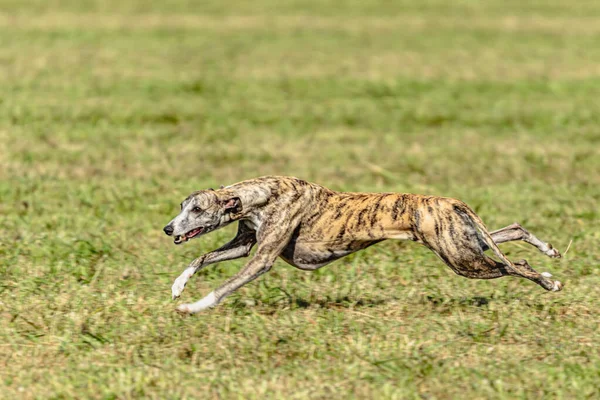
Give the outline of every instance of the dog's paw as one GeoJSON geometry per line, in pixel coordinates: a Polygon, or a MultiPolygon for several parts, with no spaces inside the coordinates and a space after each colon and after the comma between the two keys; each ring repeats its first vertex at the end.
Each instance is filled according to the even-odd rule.
{"type": "Polygon", "coordinates": [[[551,244],[548,244],[549,249],[543,253],[552,258],[561,258],[562,256],[558,250],[554,248],[553,247],[551,244]]]}
{"type": "Polygon", "coordinates": [[[192,312],[189,304],[183,304],[176,307],[176,312],[181,315],[190,315],[194,312],[192,312]]]}
{"type": "Polygon", "coordinates": [[[174,300],[178,298],[179,298],[185,287],[188,280],[184,280],[180,278],[177,278],[172,286],[171,291],[172,289],[172,299],[174,300]]]}
{"type": "Polygon", "coordinates": [[[553,291],[555,292],[560,291],[563,289],[563,284],[559,281],[554,281],[554,286],[552,290],[553,291]]]}
{"type": "MultiPolygon", "coordinates": [[[[563,287],[563,284],[559,281],[551,281],[553,285],[551,289],[548,290],[555,292],[558,291],[561,291],[563,287]]],[[[551,278],[552,276],[552,274],[548,272],[542,272],[539,274],[545,278],[551,278]]]]}
{"type": "Polygon", "coordinates": [[[213,291],[202,299],[194,303],[188,304],[182,304],[177,307],[176,311],[181,314],[194,314],[207,309],[215,307],[219,302],[218,298],[215,295],[213,291]]]}

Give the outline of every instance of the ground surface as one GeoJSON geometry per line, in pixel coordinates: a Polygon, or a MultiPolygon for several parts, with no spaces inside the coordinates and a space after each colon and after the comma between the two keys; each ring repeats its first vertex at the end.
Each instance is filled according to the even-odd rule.
{"type": "MultiPolygon", "coordinates": [[[[165,1],[150,5],[145,1],[10,1],[2,1],[0,18],[0,397],[11,398],[429,398],[592,398],[600,396],[599,304],[600,300],[600,100],[600,3],[593,1],[322,1],[165,1]],[[567,285],[562,293],[547,293],[531,282],[512,278],[474,282],[455,275],[432,254],[413,243],[386,242],[310,274],[278,262],[270,274],[234,294],[219,308],[188,319],[176,315],[169,286],[190,260],[226,241],[234,232],[234,226],[176,248],[160,230],[178,211],[178,204],[190,191],[266,174],[291,174],[341,190],[417,192],[459,197],[472,206],[492,230],[518,221],[562,251],[573,241],[567,256],[557,262],[520,243],[501,246],[512,259],[526,258],[539,271],[550,271],[567,285]]],[[[189,284],[181,301],[199,299],[242,266],[243,260],[219,264],[200,273],[189,284]]]]}

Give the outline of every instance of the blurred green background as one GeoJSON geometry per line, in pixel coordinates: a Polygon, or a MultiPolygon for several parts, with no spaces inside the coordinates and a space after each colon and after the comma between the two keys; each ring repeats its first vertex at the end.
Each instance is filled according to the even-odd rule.
{"type": "MultiPolygon", "coordinates": [[[[598,349],[600,150],[600,3],[593,1],[285,1],[165,1],[155,4],[139,0],[26,1],[1,0],[0,17],[0,398],[427,398],[593,398],[600,395],[600,353],[598,349]],[[190,260],[228,240],[236,232],[233,226],[177,248],[161,231],[189,192],[267,174],[294,175],[338,190],[412,192],[458,197],[477,211],[491,230],[518,222],[563,252],[571,244],[563,260],[550,260],[521,242],[501,246],[511,259],[527,258],[534,269],[551,272],[567,285],[561,293],[547,293],[530,282],[513,278],[476,282],[456,276],[431,253],[413,243],[387,241],[310,274],[278,262],[269,274],[238,291],[216,309],[186,319],[175,314],[169,287],[190,260]]],[[[201,298],[244,265],[242,259],[207,268],[192,279],[181,299],[187,302],[201,298]]]]}

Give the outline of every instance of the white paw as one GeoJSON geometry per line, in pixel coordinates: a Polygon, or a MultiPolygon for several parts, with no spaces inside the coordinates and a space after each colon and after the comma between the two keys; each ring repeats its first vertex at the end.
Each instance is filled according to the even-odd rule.
{"type": "Polygon", "coordinates": [[[557,249],[553,248],[552,245],[548,244],[549,249],[543,253],[552,258],[560,258],[562,257],[560,253],[557,249]]]}
{"type": "Polygon", "coordinates": [[[554,286],[552,290],[553,291],[561,291],[563,287],[562,283],[559,281],[554,281],[554,286]]]}
{"type": "Polygon", "coordinates": [[[550,278],[552,277],[552,274],[548,272],[542,272],[541,274],[543,277],[550,278]]]}
{"type": "Polygon", "coordinates": [[[182,277],[178,277],[180,278],[177,278],[172,286],[171,291],[172,289],[172,299],[174,300],[178,298],[179,298],[185,287],[187,282],[187,279],[182,279],[182,277]]]}
{"type": "Polygon", "coordinates": [[[200,311],[210,308],[215,307],[219,303],[213,291],[211,293],[202,299],[197,302],[190,304],[182,304],[177,307],[176,311],[182,314],[194,314],[200,311]]]}
{"type": "Polygon", "coordinates": [[[192,314],[191,308],[190,306],[192,305],[188,304],[182,304],[176,307],[176,311],[181,314],[192,314]]]}

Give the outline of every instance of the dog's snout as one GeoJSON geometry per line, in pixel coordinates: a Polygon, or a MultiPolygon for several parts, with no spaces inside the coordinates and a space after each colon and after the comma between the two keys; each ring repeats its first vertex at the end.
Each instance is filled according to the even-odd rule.
{"type": "Polygon", "coordinates": [[[174,228],[170,225],[168,225],[164,227],[163,230],[168,236],[171,236],[173,234],[174,228]]]}

